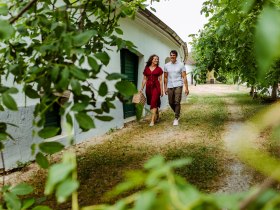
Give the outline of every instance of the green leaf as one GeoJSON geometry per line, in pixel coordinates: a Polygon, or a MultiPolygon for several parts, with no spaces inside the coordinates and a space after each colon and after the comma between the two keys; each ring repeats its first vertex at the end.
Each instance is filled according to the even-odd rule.
{"type": "Polygon", "coordinates": [[[88,62],[90,66],[94,71],[98,72],[100,67],[96,60],[94,58],[90,57],[88,57],[88,62]]]}
{"type": "Polygon", "coordinates": [[[78,122],[79,125],[81,129],[86,131],[90,129],[95,128],[94,122],[92,118],[85,113],[84,112],[80,112],[80,113],[75,114],[75,117],[78,122]]]}
{"type": "Polygon", "coordinates": [[[119,28],[115,28],[116,33],[122,35],[123,35],[123,31],[119,28]]]}
{"type": "Polygon", "coordinates": [[[241,2],[241,8],[244,13],[247,13],[251,10],[254,5],[256,0],[248,0],[241,2]]]}
{"type": "Polygon", "coordinates": [[[48,195],[52,193],[54,189],[55,185],[66,179],[66,177],[70,175],[71,172],[75,169],[75,165],[71,163],[61,163],[53,165],[52,165],[49,170],[48,178],[47,181],[45,189],[45,194],[48,195]]]}
{"type": "Polygon", "coordinates": [[[96,118],[102,121],[110,121],[114,119],[113,117],[109,116],[97,116],[99,115],[95,116],[96,118]]]}
{"type": "Polygon", "coordinates": [[[150,169],[161,166],[164,164],[164,158],[162,156],[156,155],[158,156],[155,156],[146,163],[145,162],[144,168],[146,169],[150,169]]]}
{"type": "Polygon", "coordinates": [[[171,166],[173,168],[177,168],[190,164],[192,162],[191,158],[187,158],[189,159],[177,159],[179,160],[170,161],[167,165],[171,166]]]}
{"type": "Polygon", "coordinates": [[[31,193],[32,191],[33,193],[33,187],[25,183],[21,183],[19,184],[14,187],[10,189],[10,192],[15,194],[16,195],[26,195],[31,193]]]}
{"type": "Polygon", "coordinates": [[[57,79],[60,71],[60,68],[57,66],[53,66],[55,67],[50,70],[51,72],[51,78],[54,83],[57,79]]]}
{"type": "Polygon", "coordinates": [[[76,95],[80,95],[81,93],[81,86],[79,81],[75,79],[72,78],[70,83],[72,88],[72,90],[76,95]]]}
{"type": "Polygon", "coordinates": [[[57,199],[59,203],[65,202],[67,198],[68,197],[74,192],[78,189],[79,185],[78,181],[70,179],[67,179],[62,182],[62,184],[61,182],[57,188],[56,195],[57,199]]]}
{"type": "Polygon", "coordinates": [[[7,127],[7,123],[1,122],[0,123],[0,131],[6,131],[7,127]]]}
{"type": "Polygon", "coordinates": [[[9,94],[5,93],[2,94],[2,99],[3,103],[7,108],[11,110],[16,111],[18,110],[17,105],[15,101],[9,94]]]}
{"type": "Polygon", "coordinates": [[[84,45],[88,43],[92,37],[96,35],[98,33],[94,30],[87,30],[89,31],[85,31],[73,37],[73,42],[74,46],[75,46],[79,47],[84,45]]]}
{"type": "Polygon", "coordinates": [[[96,53],[95,56],[97,58],[106,66],[107,66],[110,60],[110,59],[109,55],[105,52],[98,52],[100,53],[96,53]]]}
{"type": "Polygon", "coordinates": [[[62,89],[67,89],[69,82],[69,68],[66,66],[62,71],[60,76],[61,76],[59,83],[58,82],[57,86],[62,89]]]}
{"type": "Polygon", "coordinates": [[[0,143],[0,151],[2,151],[5,147],[3,143],[1,141],[0,143]]]}
{"type": "Polygon", "coordinates": [[[154,7],[150,7],[150,9],[154,12],[156,12],[156,9],[154,7]]]}
{"type": "Polygon", "coordinates": [[[34,198],[30,198],[28,199],[27,199],[23,201],[22,210],[28,209],[30,207],[35,203],[35,199],[34,198]]]}
{"type": "Polygon", "coordinates": [[[99,88],[98,93],[100,96],[105,96],[108,92],[108,88],[106,83],[104,82],[102,82],[99,88]]]}
{"type": "Polygon", "coordinates": [[[27,85],[24,89],[25,94],[30,98],[35,99],[36,98],[40,98],[39,93],[38,95],[38,91],[36,91],[31,87],[33,86],[27,85]]]}
{"type": "Polygon", "coordinates": [[[13,34],[14,33],[14,29],[9,23],[7,20],[0,20],[0,40],[6,40],[10,38],[13,34]]]}
{"type": "Polygon", "coordinates": [[[14,87],[10,87],[12,88],[7,89],[6,93],[13,94],[14,94],[18,93],[18,89],[14,87]]]}
{"type": "Polygon", "coordinates": [[[225,194],[214,195],[215,200],[217,204],[222,208],[220,209],[239,209],[240,203],[239,203],[242,198],[241,192],[236,194],[224,195],[225,194]]]}
{"type": "Polygon", "coordinates": [[[112,74],[108,74],[106,78],[108,80],[113,80],[122,79],[126,79],[127,77],[128,76],[123,74],[117,73],[110,73],[112,74]]]}
{"type": "Polygon", "coordinates": [[[268,71],[270,66],[272,65],[275,58],[279,58],[280,56],[280,26],[279,28],[280,22],[280,12],[278,9],[270,7],[271,6],[266,6],[263,10],[259,18],[259,21],[257,25],[256,36],[256,52],[258,64],[260,68],[260,77],[261,77],[268,71]]]}
{"type": "Polygon", "coordinates": [[[20,210],[21,206],[21,204],[19,198],[14,194],[9,192],[5,192],[7,193],[4,193],[4,198],[7,203],[8,208],[14,210],[20,210]]]}
{"type": "Polygon", "coordinates": [[[42,142],[44,143],[40,143],[39,146],[40,150],[45,153],[49,154],[53,154],[60,151],[64,148],[64,145],[58,142],[42,142]]]}
{"type": "Polygon", "coordinates": [[[31,151],[32,155],[34,155],[36,150],[37,145],[33,143],[31,146],[31,151]]]}
{"type": "Polygon", "coordinates": [[[80,80],[85,81],[87,79],[87,75],[85,71],[81,69],[75,68],[77,67],[71,67],[70,69],[70,73],[76,78],[80,80]]]}
{"type": "Polygon", "coordinates": [[[0,141],[6,140],[8,136],[6,133],[7,132],[1,132],[0,135],[0,141]]]}
{"type": "Polygon", "coordinates": [[[2,3],[0,3],[0,15],[6,16],[6,14],[7,16],[9,11],[7,5],[2,3]]]}
{"type": "Polygon", "coordinates": [[[47,206],[45,206],[39,205],[41,206],[37,206],[32,209],[33,210],[53,210],[47,206]]]}
{"type": "Polygon", "coordinates": [[[137,93],[137,90],[134,84],[131,82],[124,80],[125,81],[121,81],[117,82],[115,86],[118,91],[123,95],[128,97],[133,95],[133,94],[137,93]]]}
{"type": "Polygon", "coordinates": [[[136,118],[138,122],[141,118],[142,118],[143,114],[144,105],[139,103],[140,104],[135,104],[136,118]]]}
{"type": "Polygon", "coordinates": [[[81,103],[76,103],[72,106],[71,110],[74,111],[78,112],[82,111],[88,106],[88,102],[83,102],[81,103]]]}
{"type": "Polygon", "coordinates": [[[140,195],[136,201],[135,205],[134,210],[148,210],[152,209],[152,207],[153,203],[157,200],[155,199],[156,197],[156,192],[150,191],[146,192],[145,192],[141,194],[140,195]]]}
{"type": "Polygon", "coordinates": [[[40,137],[45,139],[53,137],[57,135],[57,134],[60,130],[60,128],[58,127],[46,127],[42,129],[38,132],[38,134],[40,137]]]}
{"type": "Polygon", "coordinates": [[[47,158],[40,152],[38,153],[37,153],[36,157],[36,161],[40,166],[42,168],[47,169],[49,166],[49,162],[47,158]]]}

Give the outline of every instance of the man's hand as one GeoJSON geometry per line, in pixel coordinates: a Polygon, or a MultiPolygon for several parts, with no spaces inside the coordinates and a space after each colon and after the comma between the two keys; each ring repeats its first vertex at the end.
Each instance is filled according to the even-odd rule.
{"type": "Polygon", "coordinates": [[[185,91],[185,92],[186,97],[189,93],[189,90],[187,88],[185,91]]]}

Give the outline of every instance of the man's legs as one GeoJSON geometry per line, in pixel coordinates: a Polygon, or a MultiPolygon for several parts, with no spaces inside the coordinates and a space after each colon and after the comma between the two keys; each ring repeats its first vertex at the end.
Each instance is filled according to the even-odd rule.
{"type": "Polygon", "coordinates": [[[177,87],[172,89],[174,89],[174,107],[175,117],[177,120],[180,116],[181,103],[182,91],[182,87],[177,87]]]}
{"type": "Polygon", "coordinates": [[[174,89],[176,88],[168,88],[168,98],[169,104],[173,111],[175,112],[175,100],[174,102],[175,98],[175,90],[174,89]]]}

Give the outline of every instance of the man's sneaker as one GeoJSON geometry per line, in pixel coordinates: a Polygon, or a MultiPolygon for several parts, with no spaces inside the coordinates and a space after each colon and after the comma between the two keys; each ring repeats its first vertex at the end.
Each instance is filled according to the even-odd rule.
{"type": "Polygon", "coordinates": [[[175,119],[173,123],[174,127],[175,126],[179,125],[179,123],[178,119],[175,119]]]}
{"type": "Polygon", "coordinates": [[[152,122],[148,125],[151,127],[154,126],[154,122],[152,122]]]}

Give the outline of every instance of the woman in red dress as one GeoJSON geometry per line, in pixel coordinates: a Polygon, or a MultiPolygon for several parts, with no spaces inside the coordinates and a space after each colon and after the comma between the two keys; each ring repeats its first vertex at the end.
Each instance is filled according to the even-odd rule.
{"type": "Polygon", "coordinates": [[[159,113],[158,109],[160,106],[161,100],[160,102],[160,97],[163,96],[162,81],[162,77],[163,71],[159,66],[159,58],[157,55],[151,55],[146,64],[143,74],[144,74],[142,85],[140,92],[141,90],[142,92],[146,84],[146,92],[147,104],[150,105],[150,109],[152,114],[150,125],[151,126],[153,126],[158,119],[159,117],[159,113]]]}

